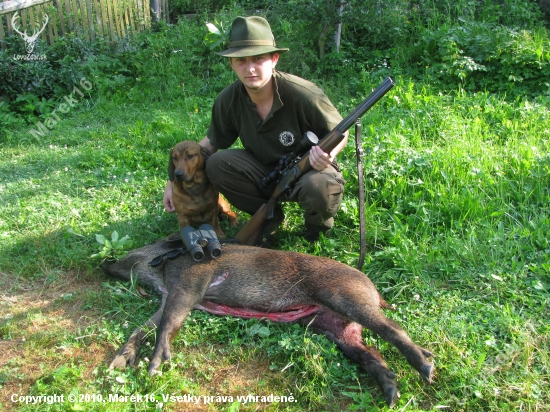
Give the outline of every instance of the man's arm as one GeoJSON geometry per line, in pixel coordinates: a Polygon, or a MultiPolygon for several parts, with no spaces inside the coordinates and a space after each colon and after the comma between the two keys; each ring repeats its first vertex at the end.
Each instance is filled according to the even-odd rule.
{"type": "MultiPolygon", "coordinates": [[[[175,207],[173,201],[172,186],[172,182],[168,179],[165,189],[163,197],[163,204],[167,213],[171,213],[175,212],[175,207]]],[[[198,144],[207,149],[211,154],[215,153],[218,149],[211,144],[209,139],[206,135],[198,144]]]]}
{"type": "Polygon", "coordinates": [[[309,160],[312,167],[317,171],[321,171],[328,167],[334,160],[339,152],[346,146],[348,139],[349,134],[347,130],[344,134],[344,139],[328,154],[324,152],[321,148],[317,146],[313,146],[310,150],[310,155],[309,160]]]}
{"type": "Polygon", "coordinates": [[[212,154],[219,150],[218,149],[218,148],[212,145],[209,138],[206,135],[198,144],[205,148],[212,154]]]}

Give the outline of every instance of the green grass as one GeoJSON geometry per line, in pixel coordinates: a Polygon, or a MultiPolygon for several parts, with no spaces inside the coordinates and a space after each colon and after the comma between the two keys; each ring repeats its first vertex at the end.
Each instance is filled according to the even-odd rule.
{"type": "MultiPolygon", "coordinates": [[[[36,139],[30,133],[47,115],[27,106],[18,118],[1,105],[0,166],[0,346],[5,355],[0,362],[0,406],[7,410],[36,410],[37,406],[11,402],[11,396],[65,395],[64,403],[38,405],[42,411],[103,410],[339,411],[387,409],[377,384],[326,339],[298,326],[214,316],[194,311],[174,341],[173,359],[160,376],[150,377],[145,373],[156,335],[152,331],[133,369],[111,371],[106,367],[122,344],[160,305],[157,294],[109,279],[98,267],[96,234],[130,236],[137,248],[177,231],[176,216],[166,213],[162,205],[169,151],[178,140],[200,140],[208,127],[213,98],[233,78],[228,68],[200,43],[202,23],[164,27],[137,40],[122,54],[93,56],[86,64],[57,62],[77,79],[85,75],[93,87],[48,133],[36,139]],[[296,402],[257,402],[237,404],[236,396],[293,396],[296,402]],[[220,399],[194,405],[164,396],[234,396],[233,401],[220,399]],[[110,396],[148,395],[145,402],[102,402],[110,396]],[[67,401],[69,394],[82,402],[67,401]]],[[[433,385],[427,386],[396,349],[366,330],[364,342],[378,348],[397,375],[402,396],[394,410],[509,411],[549,411],[550,265],[550,113],[547,89],[526,95],[504,76],[494,88],[512,91],[507,95],[468,91],[468,82],[457,81],[441,89],[443,82],[434,80],[433,65],[419,78],[416,65],[408,76],[402,67],[389,68],[382,54],[364,62],[331,55],[316,72],[291,50],[280,63],[301,68],[322,86],[344,116],[389,74],[393,76],[397,86],[362,118],[365,158],[367,255],[364,270],[395,310],[385,314],[402,324],[413,340],[435,353],[436,372],[433,385]],[[340,72],[330,65],[343,65],[340,72]]],[[[286,220],[278,236],[279,248],[332,258],[356,267],[359,256],[358,178],[352,137],[339,158],[347,181],[344,199],[332,233],[311,245],[299,236],[304,221],[298,205],[284,204],[286,220]]],[[[282,27],[288,43],[302,41],[299,23],[282,17],[272,27],[282,27]]],[[[448,33],[428,31],[424,40],[446,38],[455,31],[448,20],[448,33]]],[[[64,101],[61,94],[48,100],[53,109],[64,101]]],[[[316,50],[303,50],[312,68],[316,50]]],[[[238,232],[225,222],[221,225],[228,236],[238,232]]],[[[540,42],[545,45],[548,35],[539,28],[540,42]]],[[[236,9],[221,17],[230,21],[236,9]]],[[[409,52],[397,50],[397,61],[409,52]]]]}
{"type": "MultiPolygon", "coordinates": [[[[35,410],[9,401],[10,394],[101,394],[153,394],[160,403],[163,395],[294,395],[296,403],[241,405],[239,410],[345,410],[386,408],[376,384],[324,338],[294,326],[243,320],[193,313],[174,342],[174,358],[161,377],[149,377],[145,370],[155,341],[152,333],[136,367],[121,371],[109,371],[106,365],[131,331],[154,312],[159,299],[153,294],[144,299],[131,287],[106,278],[89,257],[99,249],[94,234],[109,236],[114,230],[133,239],[137,247],[177,230],[176,216],[165,213],[161,203],[168,151],[174,143],[185,138],[199,139],[208,124],[211,95],[167,105],[143,105],[100,100],[95,106],[75,111],[39,141],[20,145],[29,129],[12,130],[1,149],[0,262],[6,296],[15,297],[2,302],[1,338],[18,351],[0,366],[0,383],[4,392],[3,406],[21,410],[35,410]],[[26,285],[34,285],[36,295],[52,293],[52,303],[34,307],[24,300],[26,285]],[[73,315],[80,317],[66,327],[52,327],[73,315]]],[[[363,118],[364,130],[368,262],[364,270],[395,309],[387,314],[404,326],[414,340],[435,353],[436,374],[433,386],[425,385],[396,349],[365,331],[366,342],[379,348],[398,377],[402,397],[395,409],[422,410],[447,407],[453,410],[547,410],[548,392],[550,229],[549,206],[549,110],[542,100],[507,101],[488,93],[441,95],[401,77],[395,89],[363,118]]],[[[357,179],[353,145],[349,143],[341,157],[347,183],[345,197],[332,234],[311,246],[300,238],[301,212],[295,205],[285,204],[287,220],[279,236],[280,248],[327,256],[355,266],[358,256],[357,179]]],[[[108,410],[154,410],[152,403],[109,403],[108,410]]],[[[361,98],[350,99],[329,89],[332,99],[344,114],[361,98]]],[[[238,410],[232,403],[215,402],[199,410],[238,410]]],[[[72,410],[104,410],[104,404],[90,401],[72,410]]],[[[74,405],[68,403],[43,406],[45,410],[70,410],[74,405]]],[[[169,401],[165,410],[181,410],[182,405],[169,401]]]]}

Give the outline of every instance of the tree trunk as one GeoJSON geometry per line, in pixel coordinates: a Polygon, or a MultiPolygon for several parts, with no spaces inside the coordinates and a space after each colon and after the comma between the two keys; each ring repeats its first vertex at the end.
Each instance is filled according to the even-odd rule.
{"type": "Polygon", "coordinates": [[[159,0],[150,0],[150,9],[151,19],[153,23],[158,23],[160,19],[160,7],[159,0]]]}
{"type": "Polygon", "coordinates": [[[341,34],[342,28],[342,21],[343,8],[345,3],[344,0],[340,0],[340,2],[338,6],[338,12],[339,22],[338,22],[334,36],[334,39],[336,47],[336,52],[339,53],[340,49],[341,34]]]}

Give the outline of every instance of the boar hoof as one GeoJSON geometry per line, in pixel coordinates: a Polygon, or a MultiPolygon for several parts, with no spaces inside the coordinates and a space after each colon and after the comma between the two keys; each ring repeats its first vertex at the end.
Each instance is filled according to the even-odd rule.
{"type": "Polygon", "coordinates": [[[380,376],[379,382],[384,395],[385,400],[387,404],[390,408],[394,406],[397,401],[400,397],[400,394],[397,388],[396,376],[394,372],[388,370],[388,371],[383,372],[380,376]]]}
{"type": "Polygon", "coordinates": [[[169,361],[171,357],[169,352],[159,356],[153,356],[153,358],[150,363],[148,369],[148,374],[151,376],[161,373],[159,369],[164,359],[164,361],[169,362],[169,361]]]}
{"type": "Polygon", "coordinates": [[[123,355],[117,355],[112,361],[109,366],[109,369],[124,369],[127,365],[127,360],[125,356],[123,355]]]}
{"type": "Polygon", "coordinates": [[[431,364],[427,363],[428,364],[423,365],[420,372],[421,377],[428,383],[430,384],[432,383],[432,379],[434,368],[435,367],[431,364]]]}
{"type": "Polygon", "coordinates": [[[162,371],[161,371],[157,369],[151,369],[151,366],[148,370],[148,374],[151,376],[162,376],[162,371]]]}
{"type": "Polygon", "coordinates": [[[384,389],[384,397],[387,404],[389,408],[393,408],[400,397],[400,393],[395,385],[391,386],[389,386],[385,388],[384,389]]]}
{"type": "Polygon", "coordinates": [[[133,366],[134,362],[137,357],[139,350],[134,347],[134,346],[127,344],[118,352],[116,356],[109,365],[109,369],[123,369],[127,366],[133,366]]]}

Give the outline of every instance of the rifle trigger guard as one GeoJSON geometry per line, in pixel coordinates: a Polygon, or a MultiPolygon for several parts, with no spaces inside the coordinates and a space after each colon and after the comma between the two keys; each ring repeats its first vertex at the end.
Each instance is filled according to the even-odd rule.
{"type": "Polygon", "coordinates": [[[279,187],[282,193],[281,198],[283,200],[287,200],[291,196],[292,190],[296,181],[302,176],[302,173],[296,164],[287,171],[279,183],[279,187]]]}

